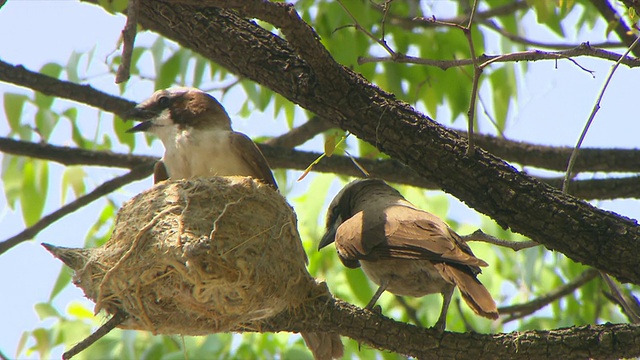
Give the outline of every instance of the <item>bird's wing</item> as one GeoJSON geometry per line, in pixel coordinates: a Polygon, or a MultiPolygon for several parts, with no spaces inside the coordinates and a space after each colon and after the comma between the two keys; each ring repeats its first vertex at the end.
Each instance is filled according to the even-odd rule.
{"type": "Polygon", "coordinates": [[[154,165],[154,173],[153,171],[154,179],[154,184],[156,184],[161,181],[163,181],[169,179],[169,176],[165,165],[164,164],[163,160],[158,160],[154,165]]]}
{"type": "Polygon", "coordinates": [[[231,148],[247,163],[251,169],[255,169],[255,173],[251,175],[265,183],[270,185],[277,189],[277,185],[267,161],[262,153],[255,143],[247,135],[237,132],[233,132],[230,139],[232,145],[231,148]]]}
{"type": "Polygon", "coordinates": [[[386,259],[429,260],[438,262],[453,263],[474,267],[473,273],[479,272],[478,266],[487,266],[486,262],[475,257],[467,245],[441,220],[430,214],[418,209],[402,206],[389,207],[384,213],[370,215],[363,211],[356,214],[342,224],[336,233],[336,246],[341,257],[347,260],[368,260],[372,261],[386,259]]]}

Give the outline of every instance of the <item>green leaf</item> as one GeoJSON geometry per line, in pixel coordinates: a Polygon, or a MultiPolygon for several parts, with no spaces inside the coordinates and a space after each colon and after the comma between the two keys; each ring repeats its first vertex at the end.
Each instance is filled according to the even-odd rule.
{"type": "Polygon", "coordinates": [[[20,197],[23,216],[26,225],[30,226],[36,223],[41,217],[44,207],[47,193],[48,183],[48,162],[36,160],[31,160],[26,162],[23,171],[23,182],[22,186],[23,190],[20,197]]]}
{"type": "Polygon", "coordinates": [[[52,346],[52,342],[50,338],[50,334],[49,330],[42,328],[37,328],[31,333],[37,343],[31,348],[39,352],[41,358],[45,359],[51,357],[49,356],[52,346]]]}
{"type": "Polygon", "coordinates": [[[16,201],[18,201],[23,191],[23,170],[25,165],[26,159],[25,157],[20,157],[4,154],[2,159],[3,167],[2,179],[4,184],[4,190],[7,201],[7,203],[12,210],[15,210],[16,201]]]}
{"type": "Polygon", "coordinates": [[[198,88],[201,86],[204,75],[208,61],[200,55],[194,54],[194,59],[195,59],[193,79],[192,81],[193,87],[198,88]]]}
{"type": "Polygon", "coordinates": [[[48,140],[55,126],[59,120],[59,115],[47,108],[40,108],[37,112],[35,118],[35,122],[39,133],[45,141],[48,140]]]}
{"type": "Polygon", "coordinates": [[[67,190],[70,188],[72,189],[76,198],[84,194],[86,190],[85,186],[84,179],[87,175],[83,168],[79,166],[68,166],[63,173],[61,184],[62,188],[61,202],[64,204],[66,199],[67,190]]]}
{"type": "Polygon", "coordinates": [[[41,321],[50,318],[60,318],[61,316],[59,312],[55,309],[52,304],[48,303],[38,303],[34,305],[34,309],[41,321]]]}
{"type": "Polygon", "coordinates": [[[50,294],[49,298],[49,302],[53,301],[61,292],[64,289],[71,283],[72,275],[72,270],[66,266],[62,266],[59,274],[55,282],[50,294]]]}
{"type": "Polygon", "coordinates": [[[160,89],[164,89],[172,86],[176,81],[176,79],[181,70],[181,52],[176,52],[166,61],[162,65],[159,72],[156,74],[156,78],[155,85],[156,90],[160,89]]]}
{"type": "MultiPolygon", "coordinates": [[[[58,79],[63,69],[61,65],[54,63],[47,63],[40,69],[40,73],[47,76],[58,79]]],[[[45,95],[39,92],[35,92],[35,98],[34,103],[41,109],[49,109],[53,103],[55,98],[51,96],[45,95]]]]}
{"type": "Polygon", "coordinates": [[[517,86],[515,79],[515,74],[512,67],[503,67],[494,71],[490,76],[490,83],[492,87],[493,95],[494,118],[499,132],[501,133],[505,131],[508,112],[510,107],[511,99],[516,97],[517,86]]]}
{"type": "Polygon", "coordinates": [[[95,316],[93,312],[82,304],[76,301],[72,301],[68,306],[67,309],[67,313],[72,316],[76,317],[78,319],[93,319],[95,316]]]}
{"type": "Polygon", "coordinates": [[[313,357],[310,351],[303,346],[298,344],[294,344],[293,346],[286,348],[282,354],[282,360],[313,360],[313,357]]]}
{"type": "Polygon", "coordinates": [[[369,281],[366,276],[361,269],[345,269],[346,279],[353,293],[358,300],[358,303],[363,307],[370,301],[374,293],[374,292],[369,284],[369,281]]]}
{"type": "Polygon", "coordinates": [[[24,107],[25,102],[29,99],[26,95],[11,93],[5,93],[3,98],[5,114],[9,123],[9,125],[12,131],[18,133],[21,127],[21,120],[22,114],[24,107]]]}
{"type": "Polygon", "coordinates": [[[118,116],[114,116],[113,122],[113,128],[114,132],[120,143],[125,144],[128,148],[131,153],[135,147],[135,133],[128,133],[127,131],[132,125],[124,121],[118,116]]]}
{"type": "Polygon", "coordinates": [[[66,72],[68,81],[76,83],[80,83],[80,79],[78,75],[78,70],[79,62],[83,54],[73,51],[70,56],[68,61],[65,67],[66,72]]]}
{"type": "Polygon", "coordinates": [[[76,107],[70,107],[63,112],[62,115],[69,120],[70,124],[71,132],[71,137],[75,144],[82,148],[87,148],[91,143],[83,137],[81,133],[78,125],[77,120],[78,111],[76,107]]]}

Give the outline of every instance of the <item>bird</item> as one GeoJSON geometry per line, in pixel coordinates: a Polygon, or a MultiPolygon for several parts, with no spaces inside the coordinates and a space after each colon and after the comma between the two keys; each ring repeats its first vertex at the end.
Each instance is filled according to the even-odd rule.
{"type": "Polygon", "coordinates": [[[440,292],[443,298],[442,308],[434,328],[442,333],[446,327],[446,315],[455,286],[459,288],[462,298],[476,314],[491,319],[497,319],[499,315],[493,297],[477,278],[481,267],[489,266],[486,262],[476,257],[468,245],[440,218],[416,207],[408,201],[395,189],[381,179],[369,178],[353,181],[345,186],[330,203],[326,218],[326,230],[318,246],[319,250],[334,242],[341,262],[348,268],[360,268],[379,287],[365,308],[371,310],[383,292],[388,291],[396,295],[419,297],[440,292]]]}
{"type": "Polygon", "coordinates": [[[168,179],[190,179],[196,177],[221,176],[251,176],[277,189],[277,185],[267,161],[255,143],[247,135],[232,130],[231,121],[224,107],[212,96],[198,89],[192,88],[170,88],[156,91],[151,97],[145,100],[125,114],[125,118],[142,121],[127,131],[131,133],[140,132],[148,132],[157,135],[163,143],[165,150],[163,158],[154,165],[154,183],[168,179]]]}
{"type": "MultiPolygon", "coordinates": [[[[223,176],[250,176],[277,189],[277,185],[267,161],[255,143],[246,135],[232,130],[231,121],[224,107],[212,96],[198,89],[192,88],[170,88],[156,91],[151,97],[143,101],[125,114],[125,119],[134,119],[142,121],[126,132],[149,132],[158,136],[162,142],[165,149],[164,157],[154,165],[154,183],[169,179],[190,179],[196,177],[223,176]]],[[[332,333],[318,333],[302,332],[301,335],[316,360],[328,360],[343,357],[343,345],[338,334],[332,333]]]]}

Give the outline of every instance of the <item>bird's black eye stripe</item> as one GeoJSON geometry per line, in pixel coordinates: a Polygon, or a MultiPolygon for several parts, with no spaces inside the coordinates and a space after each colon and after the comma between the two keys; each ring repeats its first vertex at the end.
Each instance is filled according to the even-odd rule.
{"type": "Polygon", "coordinates": [[[167,108],[169,105],[170,101],[168,97],[166,96],[161,96],[158,100],[158,104],[163,108],[167,108]]]}

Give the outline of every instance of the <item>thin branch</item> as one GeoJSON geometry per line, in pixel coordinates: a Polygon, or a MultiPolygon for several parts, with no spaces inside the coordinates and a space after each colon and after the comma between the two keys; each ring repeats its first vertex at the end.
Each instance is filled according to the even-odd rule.
{"type": "Polygon", "coordinates": [[[479,229],[471,234],[466,235],[460,237],[467,242],[472,241],[476,241],[488,243],[499,246],[509,248],[515,251],[519,251],[523,249],[539,246],[540,244],[536,242],[531,240],[525,241],[512,241],[500,239],[485,233],[479,229]]]}
{"type": "Polygon", "coordinates": [[[293,148],[306,142],[320,133],[335,127],[335,125],[329,121],[316,116],[313,117],[303,124],[282,135],[269,139],[263,143],[270,146],[278,147],[293,148]]]}
{"type": "Polygon", "coordinates": [[[352,26],[363,33],[381,46],[390,54],[393,59],[398,55],[387,43],[384,38],[384,36],[380,39],[375,36],[366,29],[360,25],[355,17],[342,2],[341,0],[337,0],[343,9],[352,20],[353,22],[352,26]]]}
{"type": "Polygon", "coordinates": [[[124,30],[122,31],[123,47],[120,66],[118,68],[116,75],[115,83],[118,84],[125,82],[130,78],[130,69],[133,50],[134,45],[137,32],[137,17],[139,5],[138,4],[138,0],[129,0],[127,11],[127,21],[124,30]]]}
{"type": "MultiPolygon", "coordinates": [[[[79,165],[117,167],[131,169],[144,164],[151,166],[157,161],[159,157],[114,153],[106,151],[96,151],[15,140],[0,137],[0,151],[9,154],[25,156],[57,162],[66,165],[79,165]]],[[[631,177],[585,180],[572,180],[571,185],[574,196],[590,199],[640,198],[640,175],[631,177]]],[[[370,173],[374,177],[383,178],[391,182],[431,189],[441,189],[438,185],[426,178],[419,176],[415,171],[394,159],[376,159],[356,158],[356,162],[370,173]]],[[[300,151],[281,147],[276,147],[265,144],[257,144],[273,168],[304,170],[322,154],[315,152],[300,151]]],[[[593,166],[606,165],[608,159],[612,167],[619,159],[621,166],[630,165],[623,160],[632,162],[640,156],[640,151],[625,150],[584,149],[581,160],[593,159],[593,166]]],[[[350,157],[335,155],[324,159],[314,166],[313,171],[359,177],[363,174],[353,163],[350,157]]],[[[506,156],[522,153],[524,157],[532,156],[531,160],[536,161],[535,154],[552,159],[556,153],[553,148],[530,146],[531,150],[527,153],[528,145],[514,142],[515,150],[509,153],[509,146],[503,150],[506,156]]],[[[540,178],[540,180],[560,189],[562,178],[540,178]]],[[[482,135],[477,138],[483,141],[491,139],[499,142],[504,140],[482,135]]],[[[479,141],[482,146],[486,145],[479,141]]]]}
{"type": "MultiPolygon", "coordinates": [[[[495,31],[501,35],[516,43],[541,48],[553,49],[557,50],[564,49],[570,49],[575,48],[579,44],[555,43],[547,43],[528,39],[518,35],[509,32],[499,26],[492,20],[482,20],[481,24],[495,31]]],[[[607,42],[591,43],[590,41],[590,46],[594,48],[610,49],[611,48],[620,48],[626,46],[620,42],[607,42]]]]}
{"type": "MultiPolygon", "coordinates": [[[[591,4],[598,10],[608,24],[617,24],[613,29],[616,34],[627,47],[631,48],[636,39],[631,30],[632,30],[622,19],[608,0],[590,0],[591,4]]],[[[640,57],[640,47],[632,52],[636,57],[640,57]]]]}
{"type": "MultiPolygon", "coordinates": [[[[38,91],[48,95],[77,101],[112,113],[121,114],[131,109],[137,103],[98,91],[90,87],[52,78],[26,69],[19,65],[11,65],[0,60],[0,81],[6,81],[38,91]]],[[[524,142],[507,140],[489,135],[475,134],[477,145],[503,159],[523,165],[558,171],[566,171],[567,162],[573,151],[573,147],[558,147],[537,145],[524,142]]],[[[574,166],[574,171],[581,172],[593,172],[597,171],[612,172],[640,172],[640,150],[632,149],[601,149],[589,148],[582,150],[574,166]]],[[[0,137],[0,151],[8,151],[16,154],[14,146],[19,146],[20,142],[0,137]]],[[[128,166],[91,163],[92,165],[109,166],[132,167],[128,166]]],[[[455,131],[460,136],[467,136],[465,132],[455,131]]],[[[25,153],[20,153],[26,156],[31,156],[25,153]]]]}
{"type": "Polygon", "coordinates": [[[506,306],[498,308],[499,314],[504,315],[509,314],[509,316],[502,322],[505,323],[524,317],[533,313],[553,302],[563,297],[573,293],[577,289],[581,287],[598,276],[598,270],[591,268],[586,270],[574,279],[567,283],[531,301],[521,304],[506,306]]]}
{"type": "MultiPolygon", "coordinates": [[[[550,60],[569,59],[573,57],[578,57],[585,56],[603,59],[611,61],[617,61],[621,60],[621,64],[626,65],[631,68],[640,67],[640,59],[622,55],[602,49],[595,48],[586,43],[584,43],[576,47],[568,50],[554,51],[530,50],[499,55],[482,55],[478,59],[483,67],[496,62],[508,62],[531,61],[550,60]]],[[[453,67],[467,66],[473,64],[473,59],[447,60],[438,60],[428,59],[400,54],[395,57],[362,57],[358,58],[358,64],[362,64],[374,62],[390,62],[405,63],[434,66],[446,70],[453,67]]]]}
{"type": "Polygon", "coordinates": [[[88,85],[81,85],[67,81],[61,80],[32,71],[26,69],[21,65],[12,65],[0,60],[0,81],[11,83],[19,86],[23,86],[39,92],[48,95],[75,101],[84,104],[86,104],[121,116],[127,111],[134,107],[137,103],[99,91],[88,85]]]}
{"type": "Polygon", "coordinates": [[[476,332],[476,331],[472,324],[470,323],[462,309],[460,298],[455,298],[455,303],[458,314],[463,323],[465,328],[465,332],[476,332]]]}
{"type": "Polygon", "coordinates": [[[404,298],[404,297],[396,295],[395,297],[399,304],[404,308],[405,312],[409,318],[415,325],[420,327],[424,327],[424,326],[417,316],[417,312],[415,308],[408,304],[404,298]]]}
{"type": "Polygon", "coordinates": [[[483,70],[479,65],[476,54],[471,32],[475,14],[477,9],[477,0],[474,0],[468,22],[467,26],[463,30],[464,33],[469,45],[470,53],[473,64],[474,72],[473,77],[471,97],[468,112],[468,139],[467,156],[472,156],[475,150],[474,135],[474,125],[476,109],[476,99],[477,101],[479,83],[483,70]]]}
{"type": "Polygon", "coordinates": [[[4,241],[0,242],[0,255],[14,246],[31,239],[47,227],[63,217],[104,196],[131,182],[142,179],[150,175],[153,167],[148,164],[144,164],[132,170],[126,174],[107,181],[88,193],[63,206],[57,210],[45,216],[33,225],[27,228],[18,234],[4,241]]]}
{"type": "Polygon", "coordinates": [[[129,315],[121,311],[118,311],[104,324],[89,336],[81,341],[81,342],[75,345],[69,350],[62,354],[62,359],[64,360],[72,359],[71,358],[76,355],[90,346],[98,340],[106,335],[127,319],[129,315]]]}
{"type": "MultiPolygon", "coordinates": [[[[619,61],[614,64],[611,69],[600,92],[589,117],[574,149],[569,160],[566,171],[564,181],[562,186],[562,190],[564,193],[568,193],[569,185],[569,180],[572,176],[572,171],[578,152],[587,133],[594,119],[597,112],[600,108],[600,104],[607,88],[612,78],[622,59],[622,56],[619,61]]],[[[637,44],[640,39],[638,36],[635,41],[632,43],[623,56],[626,57],[633,49],[637,44]]]]}
{"type": "Polygon", "coordinates": [[[603,272],[599,270],[599,274],[611,291],[610,295],[621,308],[628,318],[630,322],[636,324],[640,323],[640,313],[638,313],[638,305],[635,299],[632,300],[627,298],[620,288],[610,276],[603,272]]]}

